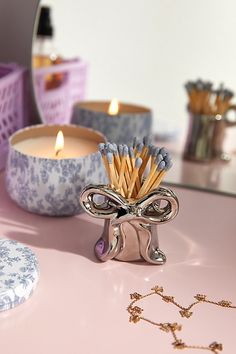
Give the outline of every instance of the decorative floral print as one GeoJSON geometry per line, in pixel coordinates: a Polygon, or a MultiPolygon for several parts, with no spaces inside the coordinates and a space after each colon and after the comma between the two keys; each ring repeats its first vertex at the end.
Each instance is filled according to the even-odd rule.
{"type": "Polygon", "coordinates": [[[53,159],[39,158],[28,156],[10,148],[7,165],[6,182],[8,192],[11,198],[21,207],[31,212],[45,215],[58,216],[75,215],[83,212],[79,202],[81,190],[87,185],[91,183],[97,184],[106,183],[106,173],[99,153],[94,153],[83,158],[54,160],[53,159]]]}
{"type": "Polygon", "coordinates": [[[149,135],[151,132],[151,127],[152,121],[151,112],[146,112],[134,114],[124,114],[110,117],[108,114],[101,112],[96,112],[85,109],[75,106],[72,119],[73,124],[81,125],[87,127],[92,128],[101,132],[105,135],[108,140],[117,143],[130,144],[134,136],[135,136],[141,140],[145,136],[149,135]]]}
{"type": "Polygon", "coordinates": [[[0,312],[14,307],[24,302],[32,293],[35,288],[38,281],[39,275],[38,263],[35,254],[27,247],[13,240],[0,239],[0,312]]]}

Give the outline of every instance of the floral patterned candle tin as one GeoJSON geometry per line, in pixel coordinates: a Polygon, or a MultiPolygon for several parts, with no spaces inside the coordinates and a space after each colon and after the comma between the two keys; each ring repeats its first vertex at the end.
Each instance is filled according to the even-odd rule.
{"type": "Polygon", "coordinates": [[[75,215],[82,212],[79,200],[80,193],[83,188],[90,183],[106,181],[106,175],[98,148],[98,144],[105,141],[103,135],[98,132],[87,128],[70,125],[37,125],[20,130],[10,137],[10,144],[6,172],[6,183],[8,192],[11,198],[21,207],[27,211],[44,215],[57,216],[75,215]],[[64,136],[64,148],[63,146],[63,138],[64,136]]]}
{"type": "Polygon", "coordinates": [[[27,300],[33,292],[38,282],[39,276],[39,269],[36,257],[32,250],[14,240],[0,239],[0,311],[11,309],[27,300]]]}
{"type": "Polygon", "coordinates": [[[107,101],[101,102],[86,101],[75,104],[72,119],[72,123],[92,128],[98,130],[104,134],[108,140],[120,144],[128,144],[133,138],[135,136],[140,139],[144,136],[148,136],[151,132],[152,120],[152,114],[150,109],[142,106],[120,103],[116,112],[109,114],[110,102],[107,101]]]}

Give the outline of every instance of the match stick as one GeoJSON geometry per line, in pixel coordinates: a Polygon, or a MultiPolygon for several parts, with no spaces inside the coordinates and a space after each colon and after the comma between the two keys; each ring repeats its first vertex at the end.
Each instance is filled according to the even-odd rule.
{"type": "Polygon", "coordinates": [[[105,152],[105,145],[104,143],[100,143],[99,145],[99,149],[100,153],[101,154],[105,169],[106,169],[107,175],[109,180],[111,179],[110,176],[110,171],[108,163],[105,152]]]}
{"type": "MultiPolygon", "coordinates": [[[[116,175],[118,182],[119,180],[120,171],[121,165],[121,161],[120,156],[118,152],[118,148],[116,144],[114,143],[112,144],[108,144],[108,145],[110,148],[110,150],[113,154],[114,161],[116,169],[116,175]]],[[[120,191],[123,196],[125,195],[124,188],[122,187],[120,191]]],[[[121,145],[120,150],[123,150],[123,146],[122,147],[121,145]]],[[[127,190],[127,188],[125,185],[125,190],[127,190]]]]}
{"type": "Polygon", "coordinates": [[[144,144],[144,147],[140,157],[141,157],[143,161],[142,172],[143,173],[145,169],[145,167],[144,168],[143,170],[143,166],[145,166],[146,166],[150,156],[150,145],[146,146],[144,144]]]}
{"type": "Polygon", "coordinates": [[[142,159],[139,157],[135,159],[135,166],[132,173],[131,178],[129,189],[128,198],[130,198],[133,192],[133,191],[137,177],[138,177],[138,172],[140,167],[142,163],[142,159]]]}
{"type": "Polygon", "coordinates": [[[135,156],[136,158],[140,157],[141,154],[144,146],[142,143],[138,143],[135,148],[134,150],[135,156]]]}
{"type": "MultiPolygon", "coordinates": [[[[128,199],[137,199],[142,197],[154,188],[158,188],[166,172],[172,166],[171,158],[168,152],[164,147],[161,148],[150,145],[146,145],[148,141],[146,137],[144,144],[134,142],[135,148],[122,145],[116,146],[118,145],[110,143],[104,144],[99,144],[99,149],[110,181],[111,187],[118,191],[124,197],[128,199]],[[147,176],[144,180],[144,175],[147,171],[147,176]]],[[[224,98],[227,103],[228,97],[226,93],[224,98]]]]}
{"type": "Polygon", "coordinates": [[[139,175],[143,176],[141,175],[143,175],[145,170],[150,158],[152,149],[152,145],[149,145],[146,151],[146,153],[143,157],[143,158],[142,157],[142,154],[141,157],[142,158],[143,160],[142,165],[140,168],[139,173],[139,175]]]}
{"type": "MultiPolygon", "coordinates": [[[[136,145],[135,152],[135,157],[137,158],[141,157],[143,151],[144,145],[143,143],[139,143],[136,145]]],[[[137,192],[141,187],[141,177],[139,174],[136,179],[135,186],[136,194],[137,192]]]]}
{"type": "Polygon", "coordinates": [[[160,149],[159,147],[153,147],[152,151],[151,152],[151,168],[153,167],[154,163],[154,162],[156,158],[159,153],[160,149]]]}
{"type": "Polygon", "coordinates": [[[163,176],[164,169],[166,165],[165,161],[163,159],[159,164],[157,168],[157,172],[158,172],[155,179],[152,183],[152,185],[151,183],[146,191],[146,193],[151,190],[155,188],[160,184],[156,183],[161,180],[164,175],[163,176]]]}
{"type": "Polygon", "coordinates": [[[152,190],[158,188],[165,174],[172,166],[172,161],[168,161],[170,162],[165,162],[165,166],[161,169],[159,174],[156,180],[149,190],[152,190]]]}
{"type": "Polygon", "coordinates": [[[166,148],[164,147],[162,147],[159,151],[159,155],[160,153],[163,157],[167,156],[168,152],[166,148]]]}
{"type": "Polygon", "coordinates": [[[110,152],[109,152],[106,154],[109,168],[110,179],[111,185],[113,185],[117,190],[119,189],[118,182],[116,176],[116,174],[113,161],[113,154],[110,152]]]}
{"type": "Polygon", "coordinates": [[[137,144],[138,144],[138,140],[137,137],[134,137],[133,142],[133,146],[132,144],[133,148],[134,149],[135,149],[137,144]]]}
{"type": "Polygon", "coordinates": [[[155,177],[156,169],[157,171],[159,165],[162,161],[163,160],[163,156],[160,154],[158,154],[154,164],[149,173],[146,179],[138,193],[137,198],[139,198],[143,196],[149,188],[149,187],[147,186],[152,185],[153,181],[157,178],[155,177]],[[154,180],[153,179],[154,176],[154,180]]]}
{"type": "Polygon", "coordinates": [[[115,144],[110,144],[112,145],[112,149],[114,156],[114,160],[117,172],[120,171],[120,167],[121,163],[120,158],[118,151],[117,145],[115,144]]]}
{"type": "Polygon", "coordinates": [[[143,139],[143,149],[141,155],[139,156],[143,159],[145,158],[148,152],[148,149],[150,144],[150,140],[151,140],[149,136],[145,136],[143,139]]]}
{"type": "Polygon", "coordinates": [[[195,114],[214,115],[218,114],[223,115],[226,113],[230,105],[229,101],[233,97],[233,93],[229,90],[224,88],[222,83],[218,89],[213,89],[212,83],[208,81],[198,80],[195,82],[188,81],[185,85],[189,100],[188,106],[190,111],[195,114]],[[228,102],[226,103],[228,95],[230,92],[230,97],[228,98],[228,102]]]}
{"type": "MultiPolygon", "coordinates": [[[[129,153],[128,151],[129,156],[130,166],[131,168],[129,172],[130,177],[130,181],[131,179],[132,172],[135,167],[135,158],[134,151],[133,147],[129,147],[128,150],[129,148],[129,153]]],[[[135,192],[137,195],[137,189],[135,186],[135,192]]],[[[129,184],[130,186],[130,182],[129,180],[129,184]]]]}
{"type": "Polygon", "coordinates": [[[164,157],[162,156],[164,155],[158,154],[156,159],[155,162],[156,168],[155,172],[149,181],[149,182],[145,191],[144,190],[144,194],[148,192],[156,179],[159,173],[158,169],[158,165],[159,165],[161,161],[165,161],[164,157]]]}
{"type": "Polygon", "coordinates": [[[131,178],[132,171],[133,169],[131,160],[130,155],[129,147],[127,145],[127,152],[128,150],[126,162],[125,177],[127,183],[127,187],[129,185],[131,178]]]}
{"type": "Polygon", "coordinates": [[[129,156],[132,168],[132,170],[135,166],[135,160],[134,151],[133,147],[129,147],[129,156]]]}
{"type": "Polygon", "coordinates": [[[132,168],[133,170],[131,158],[128,150],[127,161],[126,159],[127,168],[129,175],[130,176],[131,176],[132,168]]]}
{"type": "Polygon", "coordinates": [[[118,187],[120,190],[122,186],[126,195],[127,192],[127,186],[125,178],[125,171],[126,163],[128,152],[128,148],[127,146],[123,146],[121,158],[121,166],[120,164],[119,178],[118,187]]]}

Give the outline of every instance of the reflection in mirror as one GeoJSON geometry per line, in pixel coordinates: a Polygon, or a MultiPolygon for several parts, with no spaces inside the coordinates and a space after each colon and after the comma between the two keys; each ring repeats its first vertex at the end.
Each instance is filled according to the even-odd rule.
{"type": "MultiPolygon", "coordinates": [[[[177,1],[169,0],[164,2],[159,0],[136,1],[132,0],[119,2],[102,0],[98,3],[86,0],[77,1],[71,0],[42,0],[38,17],[37,32],[35,36],[33,48],[33,60],[35,92],[42,121],[50,123],[64,123],[71,122],[74,110],[78,102],[85,100],[100,102],[115,97],[122,103],[129,103],[150,108],[153,114],[153,132],[157,138],[157,143],[169,146],[179,162],[180,168],[187,165],[191,169],[194,164],[190,162],[184,163],[181,158],[189,124],[188,98],[183,85],[188,81],[193,81],[200,78],[205,82],[211,81],[214,88],[219,88],[221,83],[232,91],[236,88],[235,64],[236,60],[236,46],[232,45],[235,31],[234,13],[236,8],[234,0],[219,1],[207,0],[195,3],[184,0],[177,1]]],[[[224,115],[220,124],[215,124],[222,134],[216,135],[221,138],[221,152],[230,152],[233,160],[236,149],[235,143],[236,128],[223,129],[224,115]]],[[[224,189],[225,183],[209,183],[209,178],[204,178],[204,184],[187,172],[188,182],[181,171],[178,178],[178,172],[169,182],[180,183],[213,190],[224,189]]],[[[203,151],[202,136],[206,137],[213,128],[211,121],[207,119],[207,124],[198,125],[198,130],[201,152],[203,151]]],[[[207,163],[217,169],[219,176],[232,167],[232,161],[224,166],[210,158],[207,163]]],[[[206,166],[201,162],[197,168],[204,173],[206,166]]],[[[233,166],[230,175],[235,178],[233,166]]],[[[236,194],[236,185],[231,192],[236,194]]],[[[194,116],[195,124],[199,120],[194,116]]]]}
{"type": "Polygon", "coordinates": [[[87,72],[87,65],[79,56],[70,57],[65,54],[59,54],[55,44],[55,26],[53,20],[53,15],[52,11],[53,7],[43,4],[38,10],[38,20],[35,27],[35,36],[33,44],[33,56],[32,61],[34,81],[34,88],[37,101],[38,107],[42,121],[48,123],[68,123],[71,121],[72,109],[74,103],[83,100],[85,95],[85,88],[87,72]]]}
{"type": "Polygon", "coordinates": [[[28,74],[31,68],[31,46],[36,13],[38,5],[38,0],[25,0],[17,1],[1,0],[0,5],[0,41],[1,45],[0,58],[0,171],[5,168],[9,146],[9,139],[12,134],[29,123],[29,117],[35,113],[34,100],[28,74]]]}

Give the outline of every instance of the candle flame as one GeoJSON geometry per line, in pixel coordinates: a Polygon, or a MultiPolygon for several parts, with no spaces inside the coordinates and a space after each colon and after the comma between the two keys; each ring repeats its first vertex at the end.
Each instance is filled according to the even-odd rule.
{"type": "Polygon", "coordinates": [[[110,103],[108,110],[108,114],[111,115],[117,115],[119,111],[119,103],[117,99],[115,98],[113,98],[110,103]]]}
{"type": "Polygon", "coordinates": [[[55,151],[56,157],[59,153],[59,152],[63,150],[64,146],[64,136],[62,131],[60,130],[57,134],[55,146],[55,151]]]}

